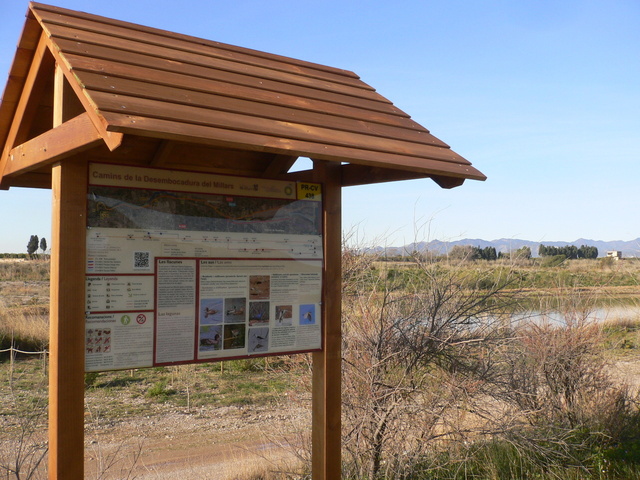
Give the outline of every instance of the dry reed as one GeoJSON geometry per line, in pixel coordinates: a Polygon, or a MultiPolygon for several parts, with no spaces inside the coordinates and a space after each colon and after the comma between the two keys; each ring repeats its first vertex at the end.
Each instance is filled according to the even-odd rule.
{"type": "Polygon", "coordinates": [[[48,308],[43,306],[5,307],[0,304],[0,349],[8,348],[10,346],[24,350],[29,350],[36,351],[47,348],[49,340],[49,325],[48,308]]]}

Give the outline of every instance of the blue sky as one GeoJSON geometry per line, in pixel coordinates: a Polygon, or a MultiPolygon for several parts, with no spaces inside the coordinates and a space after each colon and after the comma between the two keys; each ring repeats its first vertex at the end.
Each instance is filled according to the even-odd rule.
{"type": "MultiPolygon", "coordinates": [[[[640,236],[635,214],[639,185],[634,173],[640,156],[640,1],[514,1],[406,0],[402,2],[277,0],[265,1],[158,0],[112,1],[58,0],[56,5],[351,70],[486,174],[487,182],[468,181],[461,187],[445,191],[429,180],[412,181],[343,189],[343,228],[356,231],[364,242],[376,239],[393,246],[417,240],[476,238],[520,238],[535,241],[571,241],[582,237],[597,240],[630,240],[640,236]]],[[[0,252],[24,252],[30,235],[50,236],[50,191],[15,189],[0,192],[0,252]]],[[[0,3],[0,84],[3,91],[27,9],[27,1],[13,0],[0,3]]]]}

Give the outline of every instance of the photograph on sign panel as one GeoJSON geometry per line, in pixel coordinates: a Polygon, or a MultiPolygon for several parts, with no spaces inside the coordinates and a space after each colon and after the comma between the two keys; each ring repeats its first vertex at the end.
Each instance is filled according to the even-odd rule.
{"type": "Polygon", "coordinates": [[[312,305],[300,305],[300,325],[312,325],[316,323],[315,305],[311,304],[312,305]]]}
{"type": "Polygon", "coordinates": [[[293,310],[293,305],[276,305],[275,310],[276,324],[279,326],[292,326],[293,310]]]}
{"type": "Polygon", "coordinates": [[[249,353],[259,353],[268,351],[269,333],[269,327],[258,327],[256,328],[250,328],[249,330],[248,349],[249,353]]]}
{"type": "Polygon", "coordinates": [[[245,349],[246,331],[246,326],[243,324],[233,324],[231,325],[224,325],[224,337],[223,346],[224,350],[245,349]]]}
{"type": "Polygon", "coordinates": [[[210,325],[221,324],[223,321],[223,299],[217,298],[212,299],[202,299],[200,303],[200,325],[210,325]]]}
{"type": "Polygon", "coordinates": [[[246,298],[226,298],[224,302],[225,306],[225,323],[237,323],[245,321],[246,313],[246,298]]]}
{"type": "Polygon", "coordinates": [[[250,302],[249,307],[249,326],[264,325],[268,325],[270,318],[270,302],[266,301],[261,301],[257,302],[250,302]]]}
{"type": "Polygon", "coordinates": [[[267,275],[252,275],[249,280],[250,284],[250,299],[253,300],[268,299],[270,295],[270,277],[267,275]]]}
{"type": "Polygon", "coordinates": [[[208,325],[200,327],[200,331],[199,352],[205,352],[219,350],[222,348],[222,326],[216,325],[208,325]]]}

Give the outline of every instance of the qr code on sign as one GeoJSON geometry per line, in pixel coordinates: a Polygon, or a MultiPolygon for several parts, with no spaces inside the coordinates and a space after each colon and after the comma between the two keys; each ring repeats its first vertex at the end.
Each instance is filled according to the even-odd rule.
{"type": "Polygon", "coordinates": [[[150,252],[136,251],[134,254],[134,269],[150,269],[150,252]]]}

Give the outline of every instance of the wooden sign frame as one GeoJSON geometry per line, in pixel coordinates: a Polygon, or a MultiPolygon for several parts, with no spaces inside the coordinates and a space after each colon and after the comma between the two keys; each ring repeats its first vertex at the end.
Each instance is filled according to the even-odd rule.
{"type": "MultiPolygon", "coordinates": [[[[84,370],[85,340],[84,323],[86,244],[86,195],[87,189],[86,162],[74,159],[54,166],[52,179],[53,206],[51,274],[50,389],[49,420],[49,479],[84,478],[84,370]]],[[[313,353],[312,400],[312,463],[313,479],[340,479],[341,461],[341,240],[341,190],[339,165],[316,160],[313,172],[314,182],[324,183],[323,202],[324,255],[322,304],[323,324],[323,350],[313,353]]]]}

